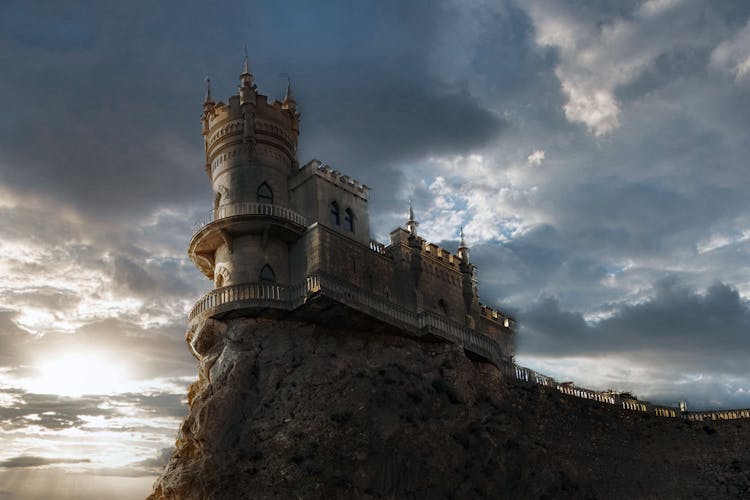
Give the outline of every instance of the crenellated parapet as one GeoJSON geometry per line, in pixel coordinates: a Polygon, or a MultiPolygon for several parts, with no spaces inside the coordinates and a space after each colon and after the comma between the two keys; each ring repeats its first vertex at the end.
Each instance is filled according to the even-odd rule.
{"type": "Polygon", "coordinates": [[[319,160],[313,159],[302,166],[296,175],[301,179],[311,175],[315,175],[357,196],[367,200],[369,196],[369,187],[362,183],[336,170],[319,160]]]}

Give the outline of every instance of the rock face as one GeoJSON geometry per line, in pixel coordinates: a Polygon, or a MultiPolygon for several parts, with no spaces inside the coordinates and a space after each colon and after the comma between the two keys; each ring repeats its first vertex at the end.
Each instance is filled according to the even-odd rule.
{"type": "Polygon", "coordinates": [[[462,349],[450,344],[417,340],[393,333],[369,333],[334,330],[309,324],[267,320],[236,319],[223,322],[209,321],[189,339],[200,358],[199,378],[189,389],[190,411],[179,432],[174,455],[154,487],[151,499],[336,498],[747,498],[750,494],[750,422],[742,420],[693,423],[620,410],[603,404],[569,397],[546,388],[507,382],[491,364],[467,358],[462,349]]]}

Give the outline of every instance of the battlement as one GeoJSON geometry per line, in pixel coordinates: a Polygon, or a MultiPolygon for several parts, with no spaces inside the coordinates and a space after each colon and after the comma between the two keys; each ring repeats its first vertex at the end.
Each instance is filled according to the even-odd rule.
{"type": "Polygon", "coordinates": [[[336,170],[319,160],[313,159],[301,167],[296,175],[300,180],[311,175],[315,175],[328,181],[365,200],[369,198],[369,187],[362,183],[336,170]]]}
{"type": "Polygon", "coordinates": [[[437,260],[447,266],[452,267],[458,270],[462,260],[460,257],[442,248],[435,244],[422,240],[422,252],[426,257],[437,260]]]}
{"type": "Polygon", "coordinates": [[[480,314],[481,318],[494,322],[503,327],[508,329],[515,330],[516,324],[515,320],[508,316],[484,304],[480,304],[480,314]]]}

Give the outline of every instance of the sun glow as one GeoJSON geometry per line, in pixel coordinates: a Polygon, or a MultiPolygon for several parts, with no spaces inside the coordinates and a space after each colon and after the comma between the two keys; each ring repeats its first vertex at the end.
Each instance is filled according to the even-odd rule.
{"type": "Polygon", "coordinates": [[[29,380],[26,388],[31,392],[42,394],[53,394],[72,397],[79,397],[83,395],[106,394],[120,393],[128,391],[129,372],[125,363],[114,360],[109,356],[94,352],[77,352],[75,353],[65,353],[40,360],[36,366],[36,376],[29,380]]]}

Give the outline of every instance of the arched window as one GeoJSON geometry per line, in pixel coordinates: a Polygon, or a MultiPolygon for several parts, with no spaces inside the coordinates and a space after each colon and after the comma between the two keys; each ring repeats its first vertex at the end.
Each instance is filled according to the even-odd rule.
{"type": "Polygon", "coordinates": [[[354,231],[354,215],[351,209],[347,208],[345,211],[344,222],[344,228],[348,231],[353,233],[354,231]]]}
{"type": "Polygon", "coordinates": [[[330,211],[329,217],[331,225],[340,225],[340,215],[338,203],[334,201],[329,205],[330,211]]]}
{"type": "Polygon", "coordinates": [[[257,202],[264,204],[273,204],[273,193],[269,185],[264,181],[259,187],[257,191],[257,202]]]}
{"type": "Polygon", "coordinates": [[[270,265],[266,264],[261,270],[260,275],[260,283],[275,283],[276,281],[275,273],[274,272],[270,265]]]}
{"type": "Polygon", "coordinates": [[[447,313],[449,313],[447,305],[443,299],[438,300],[438,307],[440,311],[443,315],[448,316],[449,314],[447,313]]]}

